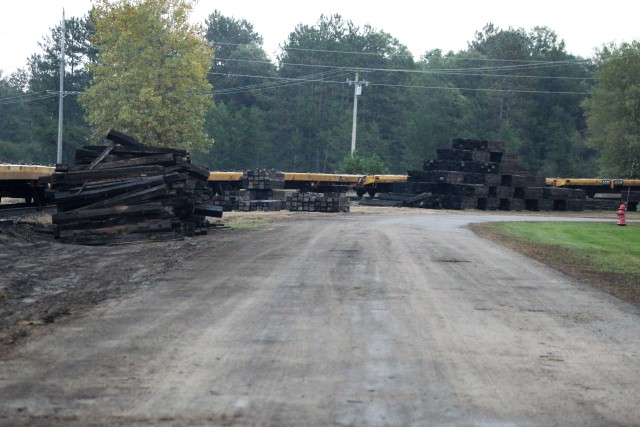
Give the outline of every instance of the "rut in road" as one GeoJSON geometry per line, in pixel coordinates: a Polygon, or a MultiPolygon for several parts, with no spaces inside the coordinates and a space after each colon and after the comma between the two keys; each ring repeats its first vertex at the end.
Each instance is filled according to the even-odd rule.
{"type": "Polygon", "coordinates": [[[639,309],[574,282],[536,262],[478,238],[459,225],[469,220],[460,215],[348,216],[294,220],[202,254],[130,298],[111,301],[83,318],[57,325],[52,334],[31,342],[0,363],[0,424],[139,424],[259,424],[418,425],[423,424],[628,425],[640,419],[636,396],[640,394],[639,309]]]}

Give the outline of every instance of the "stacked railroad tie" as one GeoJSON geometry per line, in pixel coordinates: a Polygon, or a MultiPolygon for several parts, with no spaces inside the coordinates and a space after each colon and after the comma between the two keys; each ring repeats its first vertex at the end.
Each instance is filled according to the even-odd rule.
{"type": "Polygon", "coordinates": [[[516,156],[505,151],[505,143],[497,141],[466,139],[454,139],[451,149],[437,149],[437,159],[423,161],[423,170],[408,171],[409,178],[407,185],[412,196],[403,201],[403,206],[437,209],[526,210],[536,211],[565,210],[580,211],[584,209],[585,193],[580,190],[545,187],[545,179],[533,176],[518,164],[516,156]]]}
{"type": "Polygon", "coordinates": [[[106,138],[116,144],[107,146],[86,146],[75,151],[75,164],[67,169],[59,166],[51,178],[52,196],[57,208],[57,213],[53,215],[54,234],[61,242],[92,245],[111,244],[147,240],[169,240],[206,233],[209,224],[206,217],[222,217],[222,207],[211,204],[212,193],[206,182],[210,171],[192,163],[188,152],[180,149],[150,147],[139,143],[133,137],[110,129],[106,138]]]}
{"type": "Polygon", "coordinates": [[[341,193],[322,193],[298,192],[286,197],[286,205],[289,211],[329,212],[348,212],[350,209],[350,199],[341,193]]]}
{"type": "Polygon", "coordinates": [[[236,211],[240,210],[240,204],[245,201],[250,201],[250,193],[245,190],[235,191],[227,190],[220,194],[213,196],[211,200],[213,204],[221,207],[225,211],[236,211]]]}
{"type": "Polygon", "coordinates": [[[213,197],[212,202],[226,210],[235,210],[243,212],[254,211],[279,211],[285,209],[291,211],[331,212],[348,212],[350,208],[350,201],[343,193],[335,192],[319,193],[301,192],[297,189],[285,189],[285,173],[276,170],[258,169],[243,171],[242,190],[224,190],[218,189],[219,194],[213,197]]]}
{"type": "Polygon", "coordinates": [[[245,189],[254,191],[258,193],[262,191],[268,191],[276,189],[284,189],[285,185],[285,173],[274,170],[259,169],[255,170],[248,170],[243,172],[243,188],[245,189]]]}
{"type": "Polygon", "coordinates": [[[280,211],[284,209],[284,201],[280,200],[245,200],[239,202],[239,206],[238,210],[243,212],[254,211],[280,211]]]}
{"type": "Polygon", "coordinates": [[[285,185],[285,173],[274,170],[257,169],[255,170],[247,170],[243,172],[242,186],[244,191],[248,193],[248,197],[239,201],[238,210],[246,212],[251,211],[279,211],[284,209],[284,198],[283,193],[285,185]]]}

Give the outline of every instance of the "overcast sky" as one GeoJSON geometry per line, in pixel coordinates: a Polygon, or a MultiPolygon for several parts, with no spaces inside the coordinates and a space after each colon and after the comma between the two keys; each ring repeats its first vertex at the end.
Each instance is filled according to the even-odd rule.
{"type": "MultiPolygon", "coordinates": [[[[599,1],[585,0],[577,2],[559,0],[511,1],[485,0],[447,0],[435,2],[412,0],[375,1],[341,0],[297,1],[266,0],[199,0],[192,17],[194,22],[201,22],[217,8],[224,15],[249,21],[263,38],[265,51],[272,56],[298,24],[314,25],[322,13],[328,15],[337,14],[361,27],[368,24],[395,37],[417,57],[429,50],[438,48],[445,51],[465,49],[475,32],[482,29],[490,21],[500,28],[514,27],[529,30],[536,26],[547,26],[566,42],[566,50],[575,55],[591,57],[595,49],[607,43],[640,40],[640,1],[622,0],[599,1]]],[[[4,0],[0,13],[0,68],[5,76],[18,68],[26,66],[26,60],[30,55],[39,51],[37,44],[55,26],[59,24],[64,7],[66,17],[85,15],[91,6],[91,0],[4,0]]]]}

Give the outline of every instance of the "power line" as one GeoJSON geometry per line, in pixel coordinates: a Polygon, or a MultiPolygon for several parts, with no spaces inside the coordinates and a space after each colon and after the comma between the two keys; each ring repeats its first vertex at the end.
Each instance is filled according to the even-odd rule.
{"type": "Polygon", "coordinates": [[[405,85],[379,84],[370,84],[370,86],[376,86],[389,87],[429,89],[441,89],[465,91],[491,92],[510,93],[546,94],[580,95],[588,95],[588,92],[558,91],[527,90],[523,89],[518,89],[474,88],[436,86],[405,85]]]}
{"type": "MultiPolygon", "coordinates": [[[[318,53],[332,53],[350,55],[372,56],[376,56],[380,57],[388,53],[384,52],[364,52],[352,51],[334,50],[322,49],[300,48],[287,46],[280,48],[285,52],[290,50],[295,51],[318,53]]],[[[472,57],[462,57],[458,56],[454,57],[445,56],[441,56],[436,58],[445,60],[449,59],[473,61],[498,62],[517,62],[528,63],[549,62],[544,60],[512,59],[484,58],[472,57]]],[[[213,44],[233,46],[250,46],[252,43],[236,43],[220,42],[212,41],[213,44]]],[[[415,55],[411,54],[406,54],[394,53],[393,56],[402,57],[408,57],[415,58],[415,55]]],[[[575,61],[589,61],[591,60],[579,59],[575,59],[575,61]]],[[[262,48],[260,44],[255,46],[262,48]]]]}
{"type": "MultiPolygon", "coordinates": [[[[214,95],[219,96],[273,89],[308,83],[324,83],[345,85],[345,81],[330,80],[326,79],[345,73],[354,71],[413,72],[421,74],[437,74],[490,77],[518,78],[558,79],[581,80],[596,80],[592,78],[585,78],[561,76],[538,76],[502,75],[478,73],[469,73],[462,70],[449,71],[429,70],[383,69],[367,68],[341,67],[313,64],[302,64],[309,67],[327,69],[331,70],[295,78],[288,77],[266,76],[247,74],[210,72],[209,75],[218,75],[232,77],[239,77],[271,80],[271,82],[217,90],[212,91],[214,95]]],[[[406,85],[377,83],[370,86],[418,89],[451,90],[470,91],[524,93],[588,95],[584,92],[511,89],[467,88],[461,87],[447,86],[406,85]]],[[[0,99],[0,105],[6,105],[23,102],[30,102],[50,98],[56,94],[39,95],[39,92],[0,99]]],[[[239,60],[232,60],[228,61],[263,63],[265,61],[239,60]]],[[[541,64],[547,65],[552,63],[548,61],[541,64]]],[[[79,93],[77,92],[69,92],[64,95],[79,93]]]]}
{"type": "Polygon", "coordinates": [[[237,77],[260,78],[280,81],[276,82],[266,83],[254,85],[249,85],[241,87],[231,88],[212,91],[216,95],[222,95],[254,91],[266,89],[271,89],[307,83],[318,82],[330,82],[325,79],[331,77],[343,72],[339,70],[315,74],[300,78],[290,78],[267,76],[256,76],[244,74],[214,73],[208,73],[210,74],[214,74],[237,77]]]}
{"type": "MultiPolygon", "coordinates": [[[[374,84],[370,83],[369,86],[416,89],[430,89],[453,90],[468,91],[489,92],[512,93],[545,94],[582,95],[588,95],[588,92],[560,91],[528,90],[524,89],[509,89],[487,88],[470,88],[451,86],[436,86],[386,84],[382,83],[374,84]]],[[[226,90],[222,90],[218,92],[214,90],[215,95],[221,95],[235,93],[239,93],[251,91],[262,90],[262,85],[253,85],[251,86],[245,86],[241,88],[233,88],[226,90]]],[[[295,79],[300,81],[293,84],[311,83],[315,82],[331,84],[335,84],[346,85],[347,83],[343,81],[327,80],[315,79],[317,80],[299,79],[295,79]]],[[[227,76],[244,77],[267,79],[281,79],[288,80],[290,79],[264,76],[241,74],[219,73],[227,76]]],[[[291,84],[285,84],[269,88],[275,88],[283,86],[288,86],[291,84]]]]}
{"type": "MultiPolygon", "coordinates": [[[[467,71],[488,71],[511,70],[537,69],[548,68],[556,66],[569,65],[569,63],[562,61],[558,62],[548,61],[547,62],[527,65],[518,65],[498,67],[483,67],[456,69],[457,68],[448,68],[429,70],[378,68],[351,66],[341,66],[317,64],[291,63],[282,63],[281,65],[293,66],[311,68],[323,68],[340,69],[346,71],[377,72],[393,72],[413,74],[457,74],[464,75],[497,76],[484,73],[478,74],[472,74],[467,71]]],[[[216,58],[221,61],[262,64],[272,64],[268,61],[249,60],[226,58],[216,58]]],[[[562,78],[565,76],[529,76],[535,78],[562,78]]],[[[517,75],[496,75],[507,77],[520,77],[517,75]]],[[[582,78],[570,78],[573,79],[580,79],[582,78]]],[[[582,79],[591,79],[586,77],[582,79]]]]}
{"type": "Polygon", "coordinates": [[[0,98],[0,101],[11,100],[25,97],[38,95],[41,94],[47,93],[49,91],[41,91],[37,92],[22,93],[19,95],[11,96],[3,98],[0,98]]]}
{"type": "Polygon", "coordinates": [[[11,99],[4,100],[0,100],[0,105],[9,105],[14,104],[25,103],[42,100],[52,98],[54,98],[58,95],[54,94],[45,94],[43,95],[26,95],[23,97],[11,99]]]}

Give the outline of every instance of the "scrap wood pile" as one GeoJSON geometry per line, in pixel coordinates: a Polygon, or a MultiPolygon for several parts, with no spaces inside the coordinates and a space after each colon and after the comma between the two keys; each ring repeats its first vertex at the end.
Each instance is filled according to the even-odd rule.
{"type": "Polygon", "coordinates": [[[403,201],[403,206],[437,209],[526,210],[536,211],[565,210],[582,211],[585,205],[585,194],[582,190],[546,187],[544,178],[533,176],[518,165],[516,156],[505,151],[505,143],[497,141],[466,139],[454,139],[451,149],[437,149],[437,159],[423,161],[423,170],[408,171],[408,191],[412,196],[403,201]]]}
{"type": "Polygon", "coordinates": [[[222,208],[209,203],[212,193],[206,182],[210,171],[192,163],[188,152],[180,149],[150,147],[139,143],[132,137],[111,129],[106,138],[116,144],[107,146],[86,146],[76,150],[74,165],[67,168],[59,167],[49,179],[53,189],[51,193],[58,212],[52,216],[54,234],[61,242],[93,245],[110,244],[146,240],[169,240],[206,233],[208,225],[207,217],[222,217],[222,208]]]}

